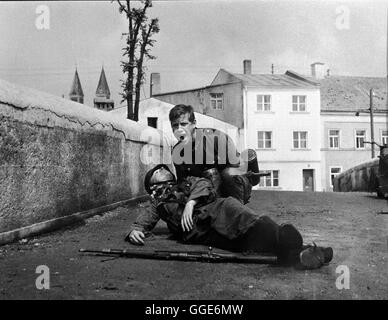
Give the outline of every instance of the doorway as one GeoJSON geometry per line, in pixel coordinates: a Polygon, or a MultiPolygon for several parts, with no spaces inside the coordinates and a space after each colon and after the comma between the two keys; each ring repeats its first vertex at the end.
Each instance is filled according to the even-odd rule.
{"type": "Polygon", "coordinates": [[[303,191],[309,191],[307,192],[314,191],[314,170],[312,169],[303,169],[303,191]]]}

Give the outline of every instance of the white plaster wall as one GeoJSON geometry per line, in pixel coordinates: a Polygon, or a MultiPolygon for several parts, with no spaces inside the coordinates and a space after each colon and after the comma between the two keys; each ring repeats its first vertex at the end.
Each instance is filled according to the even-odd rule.
{"type": "Polygon", "coordinates": [[[321,191],[321,132],[320,109],[320,93],[319,89],[284,88],[280,89],[274,88],[262,89],[248,88],[247,93],[247,115],[246,119],[247,123],[247,146],[256,150],[259,160],[260,170],[280,170],[280,185],[283,190],[303,190],[303,182],[302,169],[315,169],[315,191],[321,191]],[[307,131],[308,135],[307,150],[297,150],[293,149],[293,131],[307,131]],[[257,131],[272,131],[272,149],[257,149],[257,131]],[[271,111],[265,112],[257,111],[256,95],[271,95],[271,111]],[[299,112],[297,113],[292,111],[292,95],[306,95],[306,112],[299,112]]]}
{"type": "Polygon", "coordinates": [[[263,188],[258,185],[253,188],[254,190],[266,189],[286,191],[303,191],[303,169],[314,169],[314,191],[321,191],[322,187],[321,166],[319,162],[275,162],[277,161],[269,162],[262,162],[259,157],[259,167],[260,171],[266,171],[279,170],[279,187],[267,187],[263,188]]]}

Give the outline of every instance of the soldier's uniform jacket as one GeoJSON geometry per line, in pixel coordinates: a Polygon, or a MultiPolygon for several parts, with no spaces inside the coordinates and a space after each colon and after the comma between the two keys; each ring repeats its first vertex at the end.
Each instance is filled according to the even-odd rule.
{"type": "Polygon", "coordinates": [[[215,229],[218,235],[227,239],[232,240],[237,239],[249,229],[259,217],[258,215],[235,199],[231,197],[225,198],[218,198],[212,184],[208,179],[191,176],[189,176],[173,187],[170,196],[167,200],[159,202],[151,198],[151,205],[149,209],[140,214],[137,219],[132,225],[129,232],[133,230],[138,230],[144,232],[148,232],[152,230],[160,219],[166,222],[169,229],[175,236],[184,241],[207,244],[215,229]],[[183,211],[186,204],[190,200],[198,201],[194,208],[193,215],[193,229],[188,232],[183,232],[181,225],[181,220],[183,211]]]}
{"type": "Polygon", "coordinates": [[[195,128],[196,137],[191,146],[190,145],[184,146],[180,141],[174,146],[172,154],[173,161],[175,168],[178,182],[188,176],[202,177],[202,173],[206,170],[213,168],[216,168],[220,171],[228,167],[238,167],[240,163],[239,160],[239,154],[231,138],[226,134],[216,129],[204,128],[195,128]]]}

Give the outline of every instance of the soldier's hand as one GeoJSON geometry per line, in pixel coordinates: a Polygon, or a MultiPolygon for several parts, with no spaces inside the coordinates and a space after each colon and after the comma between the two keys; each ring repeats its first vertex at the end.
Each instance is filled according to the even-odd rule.
{"type": "Polygon", "coordinates": [[[129,238],[130,242],[137,245],[144,245],[144,240],[145,236],[143,232],[136,230],[134,230],[130,233],[129,238]]]}
{"type": "Polygon", "coordinates": [[[151,198],[155,199],[156,193],[156,186],[152,186],[151,189],[152,192],[150,196],[151,196],[151,198]]]}
{"type": "Polygon", "coordinates": [[[194,200],[187,202],[182,215],[181,223],[183,231],[187,231],[187,232],[191,230],[193,226],[193,221],[192,216],[194,208],[195,202],[194,200]]]}

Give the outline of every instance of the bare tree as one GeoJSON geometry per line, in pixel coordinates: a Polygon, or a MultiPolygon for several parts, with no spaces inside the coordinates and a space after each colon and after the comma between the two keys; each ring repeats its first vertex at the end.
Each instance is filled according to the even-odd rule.
{"type": "Polygon", "coordinates": [[[142,6],[138,7],[131,7],[131,0],[126,0],[124,5],[122,0],[116,0],[119,6],[119,13],[125,13],[128,23],[128,32],[122,34],[126,36],[126,45],[123,49],[123,56],[127,56],[127,61],[122,61],[121,65],[126,78],[122,83],[123,93],[120,94],[123,98],[121,102],[127,101],[127,118],[138,122],[138,117],[140,98],[140,90],[145,78],[144,58],[149,60],[157,58],[149,53],[155,42],[152,38],[153,35],[159,32],[159,28],[158,19],[153,19],[149,22],[146,14],[148,8],[152,7],[152,0],[140,0],[142,6]],[[135,94],[135,101],[132,99],[135,94]]]}

